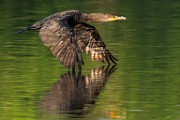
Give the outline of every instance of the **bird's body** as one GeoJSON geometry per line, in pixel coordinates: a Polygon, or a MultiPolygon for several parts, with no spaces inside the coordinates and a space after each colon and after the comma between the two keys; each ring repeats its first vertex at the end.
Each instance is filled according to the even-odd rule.
{"type": "Polygon", "coordinates": [[[100,13],[96,13],[84,14],[80,12],[77,10],[68,10],[70,11],[65,11],[53,14],[39,21],[28,27],[23,31],[18,32],[20,33],[29,30],[40,30],[39,34],[45,46],[49,47],[52,52],[60,61],[63,65],[69,68],[75,69],[76,64],[78,64],[79,69],[81,70],[81,65],[84,63],[82,58],[81,51],[88,53],[92,54],[91,55],[92,60],[98,60],[96,61],[106,62],[110,65],[110,61],[116,64],[116,58],[111,55],[113,54],[111,54],[102,40],[95,27],[92,26],[84,22],[105,22],[117,20],[126,19],[125,17],[120,17],[109,14],[100,13]]]}

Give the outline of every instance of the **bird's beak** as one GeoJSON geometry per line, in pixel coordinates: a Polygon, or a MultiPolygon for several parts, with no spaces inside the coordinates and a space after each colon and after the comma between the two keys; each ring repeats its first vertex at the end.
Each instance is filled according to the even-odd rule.
{"type": "Polygon", "coordinates": [[[117,15],[117,20],[126,20],[126,17],[120,16],[119,18],[117,15]]]}
{"type": "Polygon", "coordinates": [[[121,17],[117,16],[116,16],[112,18],[111,17],[111,21],[122,20],[126,20],[126,17],[120,16],[121,17]]]}

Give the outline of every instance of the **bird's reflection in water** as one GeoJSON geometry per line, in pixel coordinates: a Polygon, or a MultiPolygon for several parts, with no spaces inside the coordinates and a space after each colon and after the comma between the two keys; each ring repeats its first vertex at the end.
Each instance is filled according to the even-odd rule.
{"type": "Polygon", "coordinates": [[[110,67],[108,66],[104,66],[100,67],[92,68],[90,75],[85,76],[80,73],[80,71],[77,76],[75,73],[69,72],[66,73],[61,76],[59,81],[53,86],[51,90],[47,92],[43,98],[42,103],[43,108],[47,111],[55,113],[65,113],[74,114],[78,115],[88,113],[89,109],[92,107],[95,102],[95,99],[102,89],[106,82],[108,77],[113,73],[116,68],[115,66],[110,67]]]}

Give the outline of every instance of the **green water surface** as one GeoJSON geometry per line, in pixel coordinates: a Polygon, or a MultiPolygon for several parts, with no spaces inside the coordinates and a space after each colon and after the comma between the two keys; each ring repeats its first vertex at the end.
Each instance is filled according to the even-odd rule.
{"type": "Polygon", "coordinates": [[[110,120],[114,119],[125,120],[180,120],[180,2],[177,0],[116,0],[57,0],[0,0],[0,93],[0,120],[75,120],[110,120]],[[38,31],[31,31],[21,34],[15,34],[15,32],[53,13],[71,9],[77,9],[85,13],[96,12],[105,12],[124,16],[128,19],[125,21],[118,21],[106,23],[91,23],[96,27],[111,53],[119,60],[117,66],[111,68],[101,63],[91,61],[90,56],[83,54],[85,64],[81,73],[73,73],[63,66],[59,64],[59,62],[43,44],[38,35],[38,31]]]}

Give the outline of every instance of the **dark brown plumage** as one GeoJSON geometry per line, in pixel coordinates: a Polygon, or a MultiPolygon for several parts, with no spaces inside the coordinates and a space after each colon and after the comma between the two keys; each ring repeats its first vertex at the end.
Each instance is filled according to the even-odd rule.
{"type": "Polygon", "coordinates": [[[111,54],[102,40],[95,27],[92,26],[84,22],[105,22],[117,20],[125,20],[126,18],[121,16],[121,17],[116,16],[109,14],[99,13],[83,14],[77,10],[68,10],[70,11],[65,11],[57,13],[54,14],[35,23],[26,29],[22,31],[18,32],[19,33],[29,30],[35,30],[40,29],[39,36],[40,34],[41,39],[44,43],[45,46],[49,47],[51,51],[56,57],[60,59],[61,64],[69,68],[71,68],[75,69],[76,64],[78,64],[78,67],[81,71],[81,65],[84,63],[82,58],[81,51],[88,53],[92,54],[91,55],[92,60],[98,60],[96,61],[107,62],[109,65],[112,61],[115,65],[117,60],[112,54],[111,54]]]}

